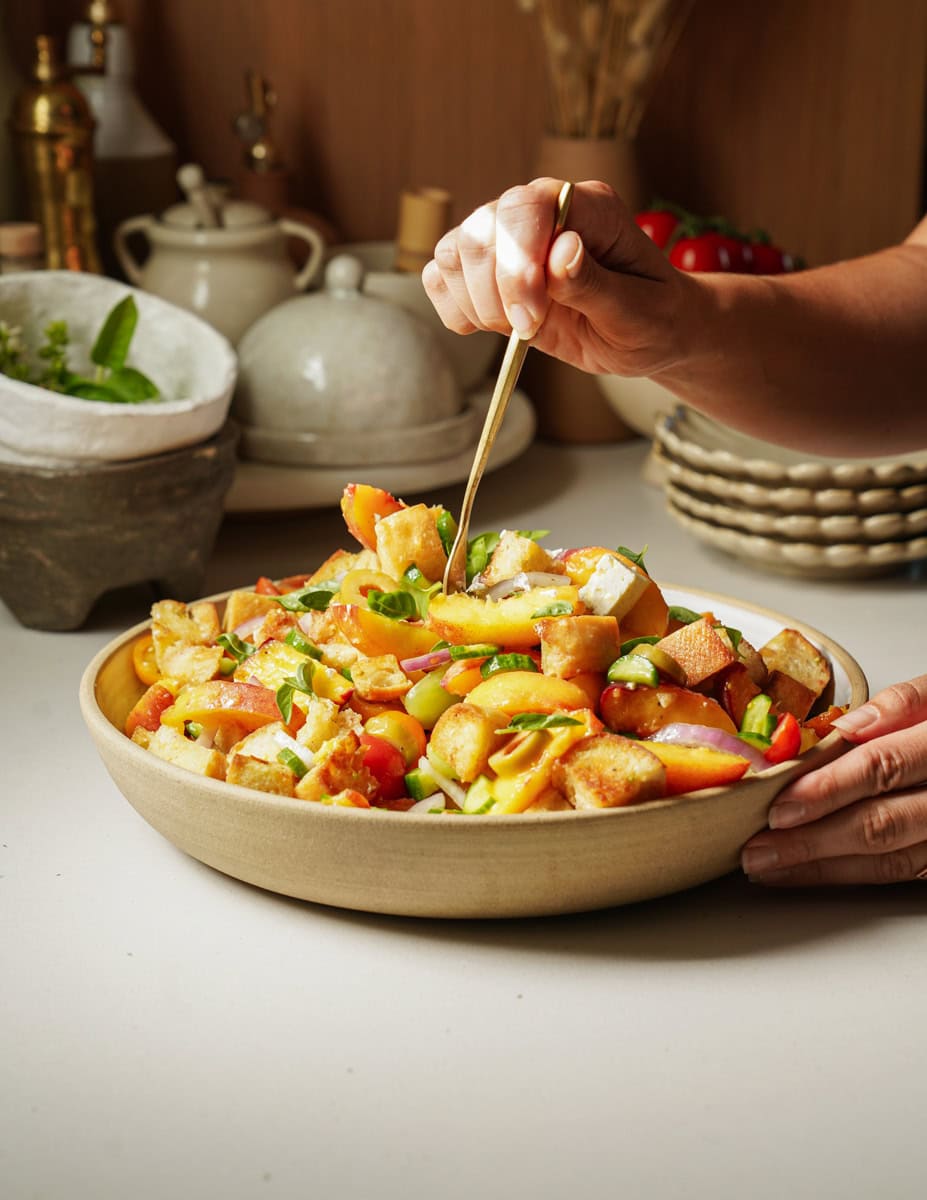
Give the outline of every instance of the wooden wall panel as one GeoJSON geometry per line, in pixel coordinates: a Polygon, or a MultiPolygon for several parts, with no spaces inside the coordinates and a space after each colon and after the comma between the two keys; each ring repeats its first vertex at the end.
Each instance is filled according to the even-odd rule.
{"type": "MultiPolygon", "coordinates": [[[[407,185],[444,185],[454,194],[456,217],[505,186],[528,177],[544,122],[545,94],[536,25],[510,0],[122,0],[121,10],[134,33],[143,97],[189,158],[201,160],[212,175],[238,178],[242,151],[229,122],[242,103],[244,70],[253,66],[270,76],[280,96],[277,131],[294,173],[296,200],[331,218],[348,239],[389,237],[394,230],[398,192],[407,185]]],[[[693,16],[641,130],[641,158],[653,189],[705,212],[723,212],[746,226],[763,225],[813,264],[862,253],[904,236],[916,221],[921,203],[927,63],[927,4],[922,0],[782,0],[762,5],[733,0],[697,0],[693,16]]],[[[82,6],[79,0],[7,0],[6,13],[15,48],[25,63],[29,37],[41,27],[61,35],[82,6]]]]}

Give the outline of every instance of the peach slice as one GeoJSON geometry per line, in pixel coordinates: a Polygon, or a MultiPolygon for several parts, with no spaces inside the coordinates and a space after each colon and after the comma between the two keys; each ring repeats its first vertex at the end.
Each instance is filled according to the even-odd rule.
{"type": "Polygon", "coordinates": [[[666,770],[665,795],[671,795],[734,783],[744,775],[749,766],[748,760],[738,755],[715,749],[688,747],[683,745],[646,741],[643,745],[662,762],[666,770]]]}
{"type": "Polygon", "coordinates": [[[439,637],[432,629],[389,618],[360,605],[331,604],[327,611],[344,637],[361,652],[372,657],[393,653],[400,660],[428,653],[434,646],[439,637]]]}
{"type": "Polygon", "coordinates": [[[656,687],[630,687],[617,684],[604,689],[600,701],[600,710],[603,721],[613,732],[634,734],[639,737],[646,737],[669,724],[678,722],[710,726],[734,734],[736,729],[730,717],[713,698],[673,685],[663,685],[656,687]]]}
{"type": "MultiPolygon", "coordinates": [[[[186,721],[214,724],[220,721],[234,721],[250,731],[272,722],[281,720],[281,714],[277,706],[275,692],[267,687],[242,682],[214,680],[184,687],[178,694],[173,705],[162,714],[162,723],[181,729],[186,721]]],[[[293,725],[305,718],[294,705],[293,714],[293,725]]]]}
{"type": "Polygon", "coordinates": [[[455,644],[488,643],[502,646],[512,650],[524,650],[537,645],[540,639],[535,629],[538,613],[555,602],[568,602],[575,614],[583,611],[577,588],[571,585],[535,588],[497,601],[488,600],[461,593],[447,595],[439,594],[431,598],[427,620],[436,637],[455,644]]]}
{"type": "Polygon", "coordinates": [[[365,484],[348,483],[345,488],[340,503],[341,508],[348,530],[362,546],[370,550],[376,550],[376,519],[398,511],[406,507],[404,503],[382,489],[365,484]]]}
{"type": "Polygon", "coordinates": [[[518,713],[529,712],[551,713],[563,710],[570,711],[590,708],[590,700],[583,688],[570,681],[529,671],[505,671],[491,676],[471,690],[468,695],[468,702],[481,708],[501,711],[510,716],[518,713]]]}

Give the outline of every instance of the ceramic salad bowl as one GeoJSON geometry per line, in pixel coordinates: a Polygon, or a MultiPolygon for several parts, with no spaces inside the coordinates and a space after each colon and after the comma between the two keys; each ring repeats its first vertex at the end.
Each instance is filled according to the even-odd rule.
{"type": "MultiPolygon", "coordinates": [[[[691,888],[736,869],[741,846],[764,826],[772,798],[793,778],[837,756],[847,744],[833,732],[800,757],[733,784],[624,808],[498,816],[455,816],[343,808],[276,796],[199,776],[154,757],[122,734],[124,718],[143,690],[132,668],[132,646],[148,628],[147,621],[126,632],[98,653],[86,669],[80,688],[81,712],[106,767],[122,794],[151,826],[187,854],[232,877],[284,895],[343,908],[411,916],[449,918],[501,918],[569,913],[635,902],[691,888]]],[[[759,645],[786,626],[801,631],[831,660],[836,702],[855,706],[867,699],[867,682],[856,660],[825,635],[789,617],[722,596],[660,584],[669,603],[714,612],[759,645]]]]}

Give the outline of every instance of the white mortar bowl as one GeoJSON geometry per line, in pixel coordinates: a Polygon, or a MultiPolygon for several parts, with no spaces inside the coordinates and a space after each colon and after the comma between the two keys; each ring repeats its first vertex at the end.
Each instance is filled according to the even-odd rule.
{"type": "Polygon", "coordinates": [[[32,364],[47,325],[54,320],[66,320],[70,336],[69,365],[76,373],[93,374],[89,353],[104,319],[116,303],[132,292],[140,314],[127,361],[155,381],[163,398],[139,404],[116,404],[67,396],[0,374],[0,461],[47,467],[130,460],[150,456],[202,442],[212,436],[225,422],[237,373],[237,357],[228,341],[198,317],[163,300],[106,277],[70,271],[36,271],[0,277],[0,321],[19,327],[32,364]]]}

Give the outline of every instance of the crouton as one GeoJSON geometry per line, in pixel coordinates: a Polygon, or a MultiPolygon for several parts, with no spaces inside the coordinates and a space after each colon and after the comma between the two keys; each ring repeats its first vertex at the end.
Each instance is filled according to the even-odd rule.
{"type": "Polygon", "coordinates": [[[281,763],[273,762],[239,753],[233,753],[229,756],[226,776],[227,782],[273,794],[293,797],[297,775],[287,766],[281,763]]]}
{"type": "Polygon", "coordinates": [[[730,716],[738,730],[742,724],[747,704],[762,691],[752,677],[746,664],[742,662],[735,662],[725,669],[718,678],[717,696],[722,706],[730,716]]]}
{"type": "Polygon", "coordinates": [[[553,766],[551,783],[578,809],[621,807],[659,798],[664,794],[666,774],[663,764],[640,743],[611,733],[603,733],[587,737],[575,743],[553,766]]]}
{"type": "Polygon", "coordinates": [[[729,639],[723,639],[709,620],[703,617],[670,633],[657,643],[658,647],[677,661],[685,670],[689,688],[695,687],[737,660],[729,639]]]}
{"type": "Polygon", "coordinates": [[[522,811],[526,813],[560,811],[571,811],[573,806],[566,796],[554,788],[546,788],[522,811]]]}
{"type": "Polygon", "coordinates": [[[223,780],[226,776],[226,763],[225,756],[214,748],[210,749],[199,745],[188,739],[178,730],[170,726],[162,725],[150,735],[146,748],[163,760],[203,776],[223,780]]]}
{"type": "Polygon", "coordinates": [[[745,638],[741,637],[735,651],[738,660],[745,666],[752,681],[762,690],[768,674],[768,670],[758,650],[745,638]]]}
{"type": "Polygon", "coordinates": [[[387,654],[373,657],[361,657],[352,665],[351,674],[355,692],[363,699],[378,702],[398,699],[409,691],[413,683],[402,670],[395,655],[387,654]]]}
{"type": "MultiPolygon", "coordinates": [[[[155,602],[151,609],[152,621],[151,629],[155,661],[161,675],[173,675],[166,662],[166,656],[174,647],[195,646],[208,647],[219,634],[220,628],[216,606],[210,602],[201,602],[189,607],[173,599],[155,602]]],[[[192,669],[198,679],[202,680],[202,667],[192,669]]],[[[212,677],[208,673],[205,678],[212,677]]]]}
{"type": "Polygon", "coordinates": [[[377,552],[381,568],[387,575],[400,580],[408,567],[414,564],[429,581],[442,580],[447,559],[432,511],[422,503],[391,513],[376,522],[377,552]]]}
{"type": "Polygon", "coordinates": [[[314,586],[319,584],[332,582],[339,583],[348,571],[357,569],[372,570],[379,570],[379,561],[376,554],[371,550],[365,549],[357,553],[353,553],[340,549],[329,556],[321,566],[307,578],[306,586],[314,586]]]}
{"type": "Polygon", "coordinates": [[[620,637],[618,620],[612,616],[583,615],[541,618],[534,627],[540,638],[543,674],[566,679],[588,671],[597,672],[605,671],[620,654],[620,637]]]}
{"type": "Polygon", "coordinates": [[[504,713],[485,710],[463,702],[451,706],[440,716],[431,733],[430,748],[450,769],[457,778],[466,783],[471,782],[487,770],[490,756],[500,749],[506,739],[497,732],[509,723],[509,717],[504,713]]]}
{"type": "Polygon", "coordinates": [[[278,605],[267,612],[260,624],[252,631],[247,640],[258,647],[271,640],[284,640],[289,632],[296,624],[297,616],[278,605]]]}
{"type": "Polygon", "coordinates": [[[805,721],[805,727],[811,729],[822,739],[833,731],[834,727],[832,722],[847,711],[848,705],[831,705],[827,709],[805,721]]]}
{"type": "Polygon", "coordinates": [[[770,672],[764,689],[766,694],[770,696],[776,709],[781,713],[787,711],[793,714],[799,721],[803,721],[809,714],[816,698],[815,694],[804,683],[779,670],[775,669],[770,672]]]}
{"type": "Polygon", "coordinates": [[[319,801],[326,796],[333,796],[347,789],[356,791],[368,799],[375,795],[378,782],[363,762],[365,751],[356,732],[351,731],[327,742],[320,748],[316,761],[311,768],[295,786],[295,797],[306,800],[319,801]]]}
{"type": "Polygon", "coordinates": [[[523,572],[552,572],[556,569],[554,561],[548,552],[535,541],[511,530],[504,529],[487,565],[481,573],[481,581],[487,588],[523,572]]]}
{"type": "Polygon", "coordinates": [[[224,631],[231,631],[235,629],[246,621],[256,617],[260,617],[280,608],[273,596],[246,590],[238,590],[232,592],[227,599],[223,622],[224,631]]]}
{"type": "Polygon", "coordinates": [[[778,671],[790,676],[810,690],[815,698],[820,697],[831,681],[831,671],[827,659],[804,635],[793,629],[783,629],[762,647],[759,652],[769,672],[778,671]]]}
{"type": "Polygon", "coordinates": [[[333,701],[314,696],[310,696],[305,705],[305,722],[296,734],[297,742],[314,752],[318,750],[327,742],[351,732],[359,732],[363,723],[362,718],[351,708],[340,709],[333,701]]]}
{"type": "Polygon", "coordinates": [[[219,674],[219,666],[225,652],[218,646],[193,645],[186,643],[173,643],[161,647],[159,664],[164,675],[182,684],[205,682],[214,678],[219,674]]]}

